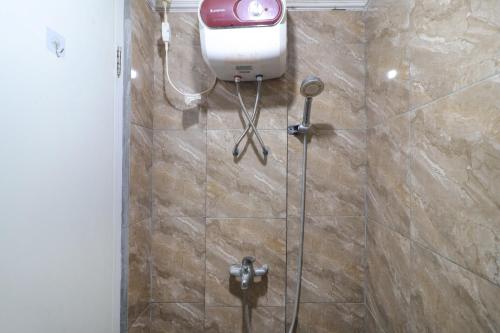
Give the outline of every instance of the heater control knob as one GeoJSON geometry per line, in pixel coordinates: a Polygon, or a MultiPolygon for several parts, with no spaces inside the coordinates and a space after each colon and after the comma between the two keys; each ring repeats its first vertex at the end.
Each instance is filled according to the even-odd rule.
{"type": "Polygon", "coordinates": [[[249,5],[249,11],[252,16],[257,17],[261,15],[264,11],[264,9],[262,5],[257,1],[252,1],[249,5]]]}

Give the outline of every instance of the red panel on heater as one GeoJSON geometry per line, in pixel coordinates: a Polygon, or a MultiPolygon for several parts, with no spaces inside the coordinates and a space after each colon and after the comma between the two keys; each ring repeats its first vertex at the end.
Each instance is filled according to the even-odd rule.
{"type": "Polygon", "coordinates": [[[200,16],[207,27],[214,28],[240,27],[257,26],[272,26],[279,22],[283,10],[281,0],[204,0],[201,5],[200,10],[200,16]]]}

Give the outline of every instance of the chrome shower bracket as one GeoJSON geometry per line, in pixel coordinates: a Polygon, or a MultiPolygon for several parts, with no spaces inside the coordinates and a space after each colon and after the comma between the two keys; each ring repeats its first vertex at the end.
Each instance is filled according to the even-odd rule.
{"type": "Polygon", "coordinates": [[[254,132],[258,140],[262,150],[263,155],[267,156],[269,152],[264,143],[257,128],[255,123],[257,115],[258,105],[260,100],[261,94],[261,88],[263,77],[261,74],[256,77],[257,83],[257,91],[255,103],[252,115],[250,116],[244,104],[240,91],[240,85],[241,79],[238,75],[234,78],[236,86],[237,93],[240,104],[241,109],[247,120],[247,124],[245,129],[238,139],[233,149],[233,156],[237,157],[240,153],[239,149],[239,145],[243,139],[247,134],[251,127],[254,132]]]}
{"type": "Polygon", "coordinates": [[[289,135],[293,135],[296,136],[300,134],[305,134],[309,131],[310,127],[311,126],[306,126],[302,124],[297,124],[299,125],[292,125],[288,126],[287,131],[289,135]]]}

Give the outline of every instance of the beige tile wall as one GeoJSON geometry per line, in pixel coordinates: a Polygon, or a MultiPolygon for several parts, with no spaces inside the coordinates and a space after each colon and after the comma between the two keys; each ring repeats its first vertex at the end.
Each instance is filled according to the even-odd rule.
{"type": "Polygon", "coordinates": [[[500,308],[497,301],[500,296],[500,105],[498,97],[500,93],[500,7],[495,0],[434,1],[430,0],[371,0],[365,19],[367,35],[368,200],[367,285],[367,332],[497,332],[500,328],[500,308]],[[398,76],[390,81],[386,75],[392,69],[397,70],[398,76]]]}
{"type": "MultiPolygon", "coordinates": [[[[301,141],[286,135],[286,125],[299,121],[303,102],[298,92],[301,79],[309,74],[319,74],[327,85],[324,93],[315,99],[312,119],[316,126],[309,153],[306,243],[299,332],[495,332],[500,326],[499,229],[500,129],[500,71],[500,8],[495,0],[468,0],[439,3],[429,0],[371,0],[367,13],[339,12],[291,12],[289,16],[289,70],[284,78],[265,83],[258,126],[272,151],[266,162],[261,158],[254,137],[241,146],[243,156],[235,161],[230,153],[232,144],[244,124],[230,83],[219,83],[211,96],[197,107],[186,108],[172,89],[163,90],[163,53],[159,32],[159,18],[151,13],[143,1],[133,1],[133,66],[139,75],[132,85],[129,299],[129,326],[133,332],[234,332],[242,329],[241,296],[236,284],[226,275],[227,266],[246,254],[256,255],[259,263],[271,263],[270,277],[258,283],[252,300],[252,324],[263,331],[282,332],[290,317],[290,304],[294,296],[301,141]],[[368,219],[366,289],[367,315],[363,303],[365,234],[364,230],[365,190],[368,219]],[[389,70],[398,72],[393,80],[386,77],[389,70]]],[[[211,77],[201,58],[195,15],[174,13],[170,18],[174,34],[171,55],[171,74],[176,83],[189,92],[205,88],[211,77]]],[[[250,105],[255,90],[252,84],[243,85],[244,99],[250,105]]]]}
{"type": "MultiPolygon", "coordinates": [[[[255,137],[251,137],[240,146],[241,156],[236,159],[231,154],[232,146],[245,124],[236,99],[234,84],[219,82],[210,96],[197,107],[186,107],[170,87],[163,93],[164,54],[157,24],[154,70],[153,141],[152,176],[153,180],[152,291],[152,332],[238,332],[242,330],[242,295],[238,282],[227,274],[230,264],[239,263],[244,255],[255,255],[258,264],[270,264],[269,275],[254,284],[250,298],[253,330],[268,333],[284,331],[286,324],[286,303],[291,304],[295,270],[301,142],[286,135],[287,124],[299,121],[304,100],[297,94],[300,83],[309,73],[321,76],[326,85],[325,92],[315,100],[312,120],[317,126],[311,141],[309,154],[308,217],[305,251],[306,255],[304,295],[299,332],[359,332],[363,326],[364,183],[366,178],[364,87],[364,26],[360,12],[289,12],[289,70],[283,78],[265,82],[258,125],[270,151],[267,159],[262,158],[255,137]]],[[[200,55],[196,14],[176,13],[169,16],[173,34],[169,65],[173,80],[181,87],[190,92],[207,87],[211,76],[200,55]]],[[[247,105],[252,105],[255,93],[255,84],[245,83],[242,90],[247,105]]]]}

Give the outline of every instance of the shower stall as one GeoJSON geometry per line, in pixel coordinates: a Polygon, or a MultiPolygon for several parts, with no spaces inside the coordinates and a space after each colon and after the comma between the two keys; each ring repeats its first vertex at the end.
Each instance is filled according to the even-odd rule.
{"type": "Polygon", "coordinates": [[[423,0],[384,0],[344,1],[347,10],[322,9],[324,2],[301,7],[293,1],[287,16],[287,65],[284,77],[263,81],[256,99],[256,82],[229,82],[221,81],[202,99],[188,105],[178,91],[193,93],[209,89],[214,76],[203,60],[196,13],[171,10],[168,14],[171,32],[167,59],[162,34],[162,5],[145,0],[131,0],[126,16],[131,38],[125,51],[125,74],[130,81],[127,130],[130,134],[127,168],[129,183],[126,195],[128,206],[123,242],[122,332],[139,333],[188,332],[287,333],[295,322],[294,332],[495,332],[500,330],[500,217],[500,103],[500,77],[498,71],[500,40],[500,8],[496,1],[451,1],[446,4],[423,0]],[[241,280],[243,268],[261,269],[251,284],[241,280]],[[258,102],[253,115],[240,107],[258,102]],[[165,79],[166,59],[171,77],[165,79]],[[175,81],[176,90],[167,81],[175,81]]]}

